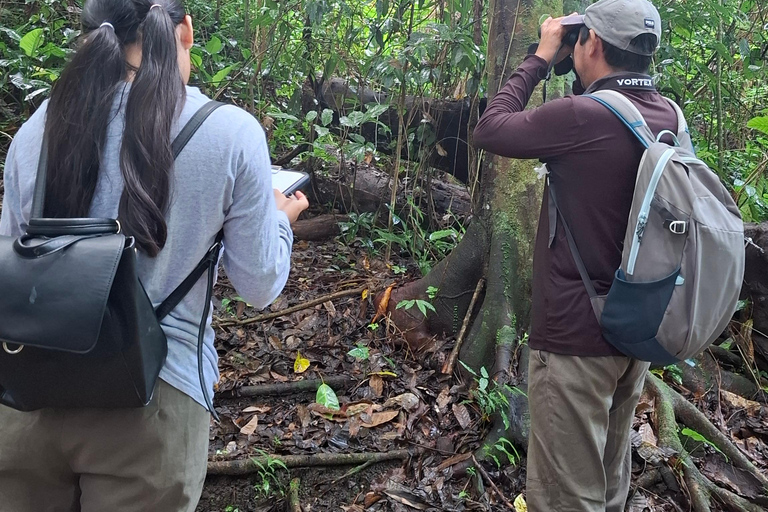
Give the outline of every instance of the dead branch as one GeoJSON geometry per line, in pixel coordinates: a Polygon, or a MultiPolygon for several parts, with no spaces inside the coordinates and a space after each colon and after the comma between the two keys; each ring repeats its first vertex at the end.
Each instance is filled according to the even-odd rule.
{"type": "Polygon", "coordinates": [[[208,462],[207,475],[221,475],[240,476],[258,472],[260,468],[259,464],[266,465],[269,460],[279,460],[288,468],[348,465],[359,465],[369,461],[378,462],[393,460],[407,460],[411,454],[406,450],[394,450],[389,452],[337,453],[321,453],[306,455],[270,455],[230,461],[216,461],[208,462]]]}
{"type": "Polygon", "coordinates": [[[288,315],[292,313],[313,307],[324,303],[331,300],[349,296],[362,294],[369,287],[366,285],[354,289],[344,290],[323,296],[298,305],[293,306],[280,311],[260,315],[242,320],[238,319],[232,320],[224,320],[216,317],[218,327],[239,326],[260,322],[288,315]]]}
{"type": "Polygon", "coordinates": [[[462,326],[456,340],[455,344],[449,357],[444,364],[441,370],[443,374],[452,374],[460,351],[461,346],[465,337],[470,320],[477,300],[483,287],[485,282],[485,278],[480,278],[477,284],[473,295],[463,321],[462,326]]]}
{"type": "Polygon", "coordinates": [[[497,495],[505,504],[509,510],[515,510],[514,506],[498,488],[491,477],[483,467],[477,460],[473,455],[472,458],[475,466],[481,474],[483,479],[488,483],[497,495]]]}
{"type": "Polygon", "coordinates": [[[289,504],[290,512],[302,512],[299,497],[300,479],[295,478],[290,482],[289,489],[289,504]]]}
{"type": "Polygon", "coordinates": [[[255,397],[273,395],[286,395],[307,392],[313,392],[317,390],[320,385],[324,383],[330,385],[334,390],[345,389],[351,387],[358,383],[358,380],[347,376],[330,376],[324,379],[307,379],[289,382],[262,384],[251,386],[244,386],[234,390],[220,393],[216,398],[255,397]]]}

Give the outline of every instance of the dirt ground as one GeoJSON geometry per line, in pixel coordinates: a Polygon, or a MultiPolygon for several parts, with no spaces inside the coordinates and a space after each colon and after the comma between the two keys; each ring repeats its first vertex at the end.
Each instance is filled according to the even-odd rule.
{"type": "MultiPolygon", "coordinates": [[[[291,511],[287,498],[290,479],[299,479],[299,500],[303,511],[404,511],[408,510],[483,511],[510,510],[508,504],[524,492],[525,459],[492,461],[482,465],[498,490],[492,489],[476,470],[464,475],[453,475],[451,462],[465,459],[479,447],[489,427],[488,418],[473,399],[473,383],[439,373],[455,341],[451,338],[437,339],[424,353],[410,353],[402,342],[402,334],[394,331],[383,321],[371,326],[375,314],[370,296],[390,285],[420,277],[416,265],[396,255],[390,267],[360,239],[345,243],[338,239],[316,243],[301,241],[295,243],[292,274],[283,295],[266,311],[256,312],[240,300],[223,275],[217,287],[215,319],[221,375],[216,405],[222,421],[211,428],[210,461],[230,461],[265,455],[309,455],[323,453],[376,453],[408,450],[409,459],[366,465],[283,469],[271,464],[248,476],[208,476],[198,512],[291,511]],[[253,397],[236,397],[235,388],[348,376],[350,382],[335,389],[341,408],[337,411],[317,404],[314,390],[253,397]],[[309,307],[296,307],[334,293],[343,294],[309,307]],[[294,311],[269,318],[258,318],[290,308],[294,311]],[[362,470],[349,476],[347,472],[356,468],[362,470]]],[[[653,400],[643,396],[634,421],[633,498],[626,508],[632,512],[689,510],[687,495],[678,471],[669,470],[670,454],[651,453],[656,443],[653,400]],[[653,470],[663,475],[647,480],[653,470]],[[635,492],[637,484],[647,486],[635,492]]],[[[757,402],[731,403],[725,400],[709,413],[722,419],[718,423],[764,470],[768,465],[768,407],[757,402]]],[[[692,438],[686,448],[692,451],[706,474],[728,489],[744,492],[749,485],[722,468],[726,461],[708,445],[692,438]]]]}

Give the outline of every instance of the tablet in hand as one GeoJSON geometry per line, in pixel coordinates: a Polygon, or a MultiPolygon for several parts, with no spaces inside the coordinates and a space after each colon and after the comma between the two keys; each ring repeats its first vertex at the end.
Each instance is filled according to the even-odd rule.
{"type": "Polygon", "coordinates": [[[304,172],[291,169],[284,169],[279,166],[272,165],[272,185],[274,189],[278,189],[285,195],[289,195],[300,189],[309,182],[309,175],[304,172]]]}

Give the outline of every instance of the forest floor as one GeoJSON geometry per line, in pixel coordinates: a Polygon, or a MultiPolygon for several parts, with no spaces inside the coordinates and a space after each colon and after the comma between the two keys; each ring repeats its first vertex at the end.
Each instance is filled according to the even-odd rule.
{"type": "MultiPolygon", "coordinates": [[[[454,338],[439,338],[423,353],[412,353],[385,321],[371,326],[375,313],[370,297],[391,285],[420,277],[414,263],[394,255],[392,265],[385,264],[382,255],[367,249],[359,238],[347,245],[338,238],[322,242],[295,242],[292,273],[282,296],[266,310],[259,313],[240,301],[223,275],[217,285],[215,319],[221,375],[216,405],[222,421],[211,426],[209,460],[216,463],[260,457],[261,465],[250,475],[232,476],[211,475],[207,478],[198,512],[303,511],[409,511],[413,510],[480,511],[511,510],[510,505],[524,491],[525,459],[484,463],[483,470],[453,476],[451,465],[468,458],[480,445],[490,425],[474,394],[475,381],[462,381],[458,371],[452,377],[439,372],[454,343],[454,338]],[[337,412],[317,404],[315,390],[251,397],[237,396],[236,388],[291,382],[308,379],[327,379],[338,395],[340,408],[337,412]],[[384,453],[401,459],[365,464],[361,458],[351,465],[283,469],[271,456],[362,453],[384,453]],[[298,479],[298,493],[291,504],[289,482],[298,479]]],[[[633,484],[627,511],[690,511],[688,496],[675,455],[657,448],[658,436],[653,400],[644,394],[637,408],[633,429],[633,484]]],[[[662,376],[675,389],[698,406],[763,471],[768,470],[768,410],[764,396],[747,399],[724,392],[714,400],[694,395],[676,382],[675,375],[666,370],[662,376]]],[[[706,477],[743,496],[753,497],[764,492],[747,474],[734,468],[696,432],[689,432],[683,442],[706,477]]]]}

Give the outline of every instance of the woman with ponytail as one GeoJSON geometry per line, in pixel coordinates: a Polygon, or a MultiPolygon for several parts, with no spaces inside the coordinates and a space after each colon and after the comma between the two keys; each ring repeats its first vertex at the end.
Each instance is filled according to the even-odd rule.
{"type": "MultiPolygon", "coordinates": [[[[198,89],[188,86],[193,30],[191,21],[179,0],[86,0],[82,12],[82,41],[52,90],[50,97],[18,131],[7,156],[0,227],[1,235],[20,236],[29,224],[36,171],[45,136],[47,143],[47,170],[44,217],[56,218],[87,217],[117,218],[126,234],[136,239],[139,278],[155,307],[189,274],[223,229],[223,265],[238,293],[257,308],[265,307],[279,295],[289,274],[292,233],[290,225],[309,204],[299,191],[291,199],[272,189],[268,149],[263,131],[254,117],[234,106],[223,106],[211,114],[174,161],[170,143],[198,109],[209,101],[198,89]]],[[[203,350],[203,389],[198,378],[197,337],[207,290],[203,278],[161,322],[168,341],[168,355],[149,406],[136,409],[44,409],[27,413],[0,406],[0,510],[12,512],[193,512],[199,499],[206,470],[210,416],[204,391],[211,397],[218,374],[213,331],[207,318],[203,350]]]]}

